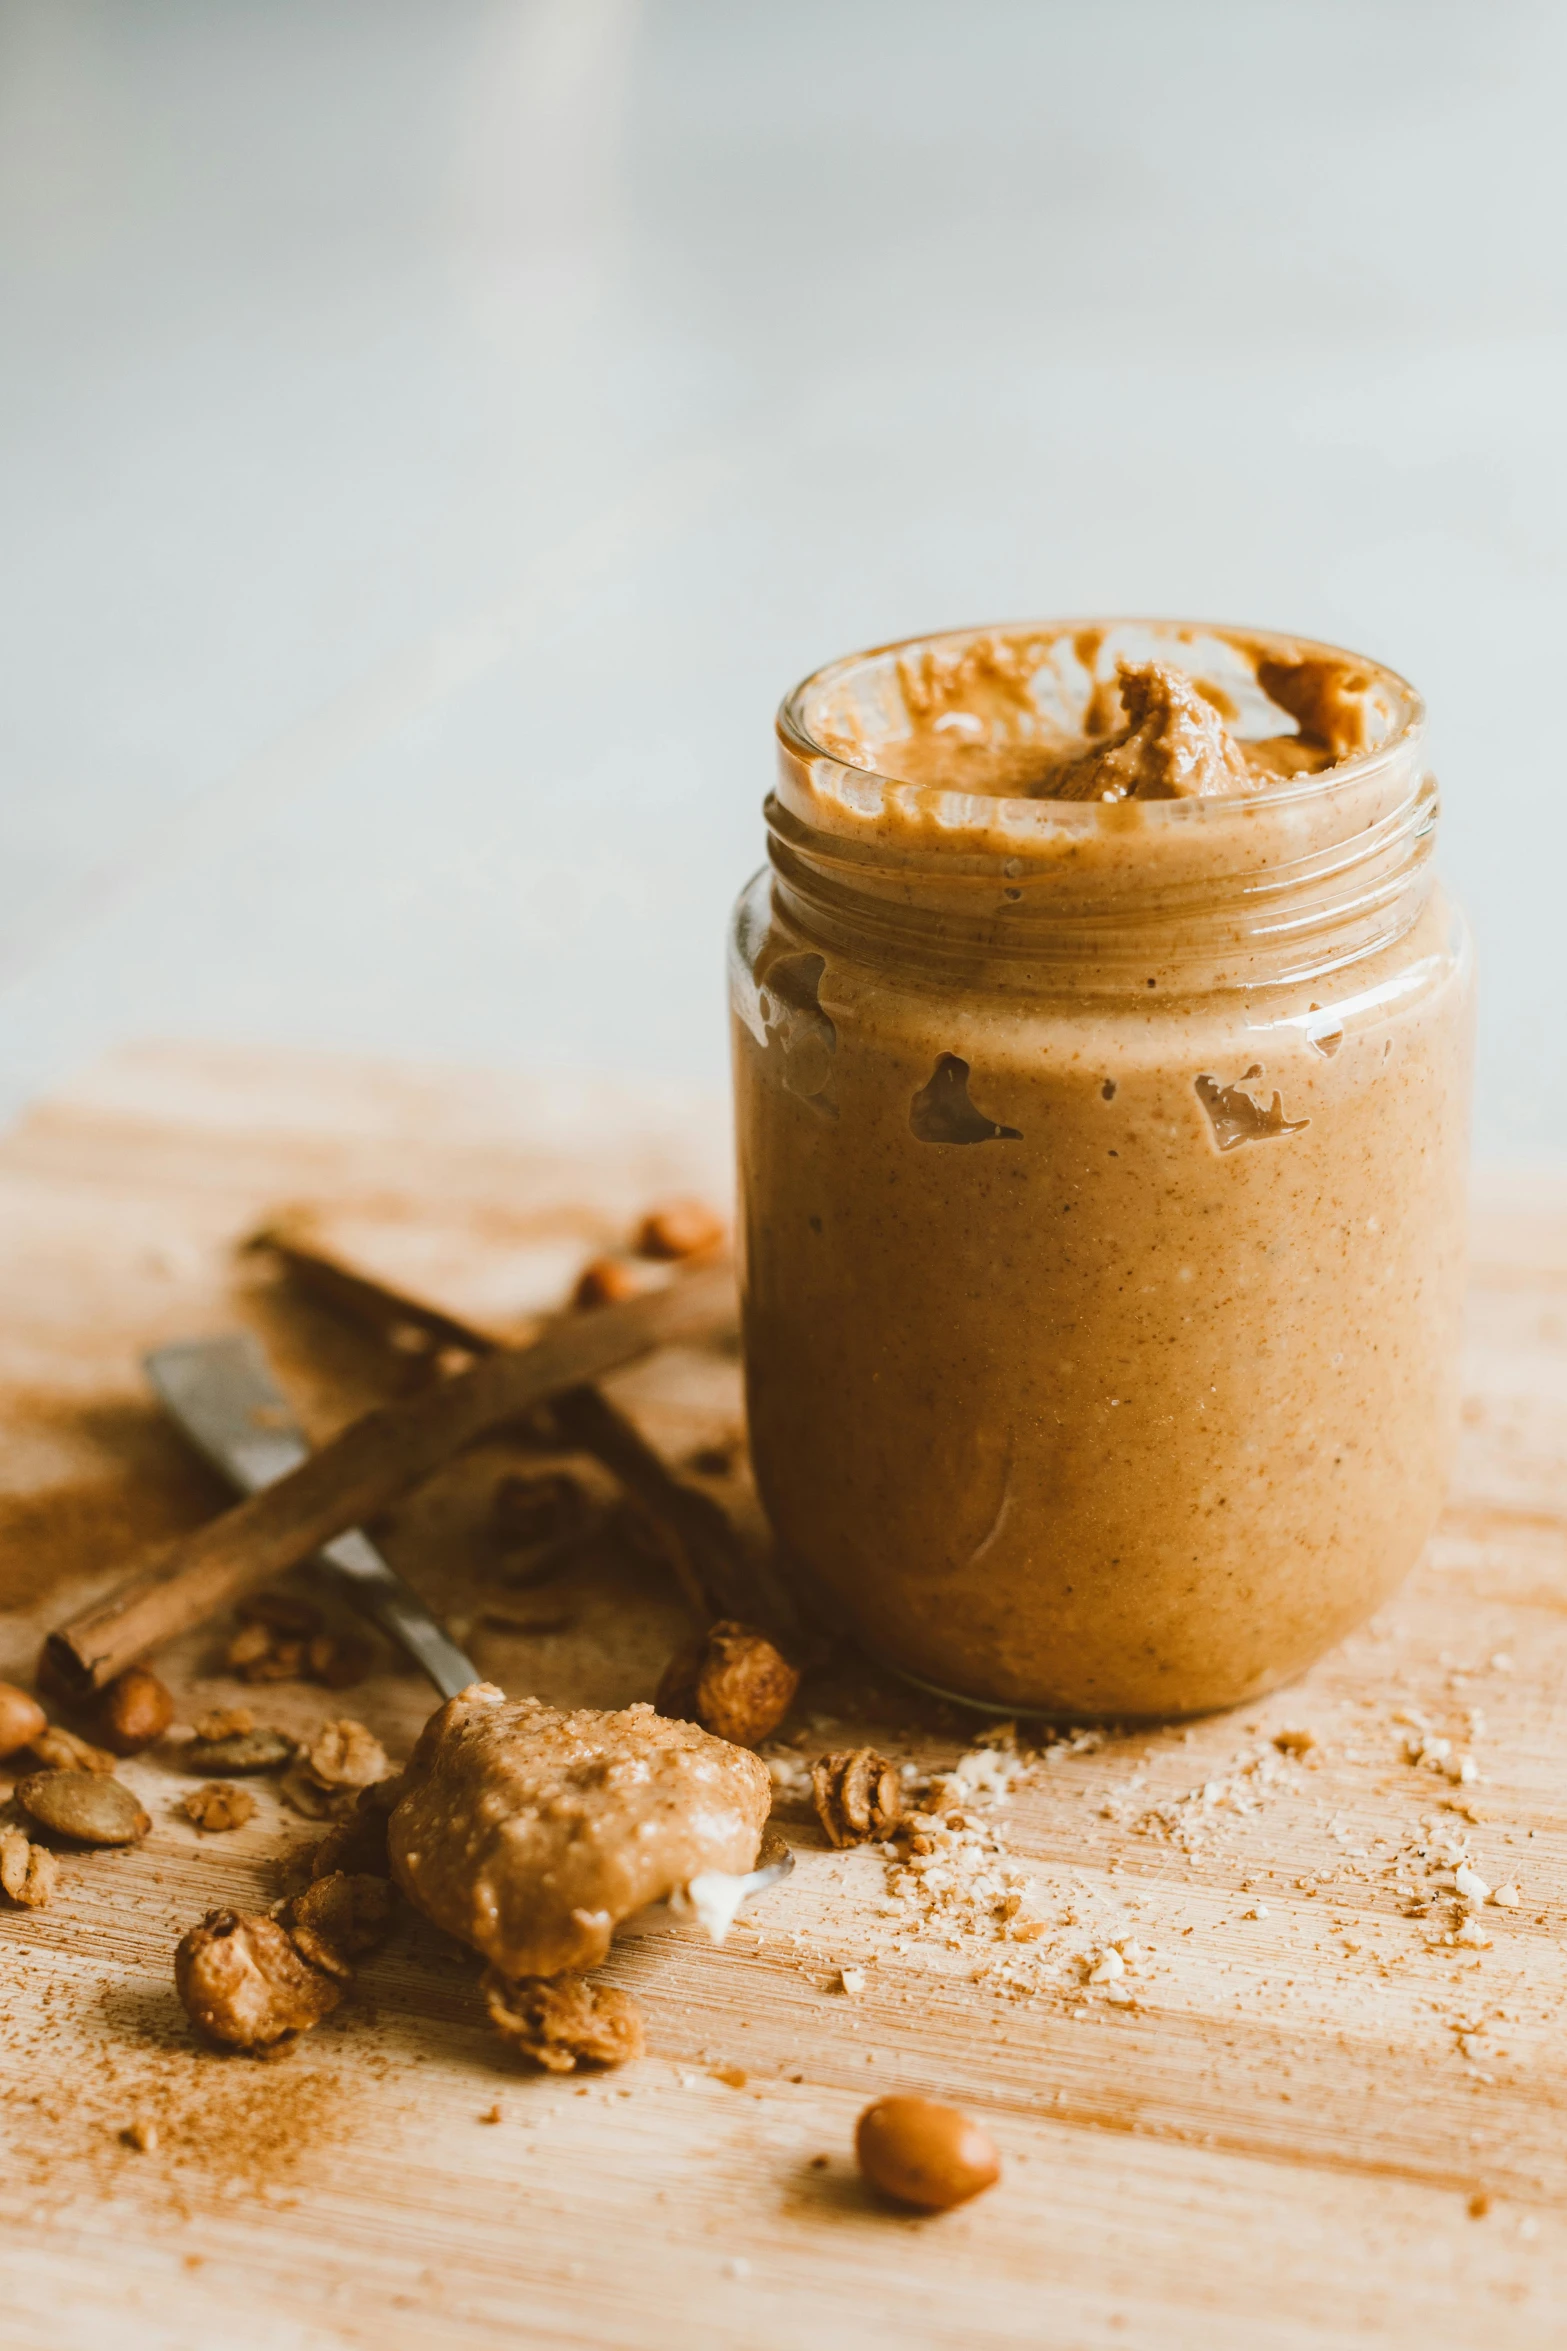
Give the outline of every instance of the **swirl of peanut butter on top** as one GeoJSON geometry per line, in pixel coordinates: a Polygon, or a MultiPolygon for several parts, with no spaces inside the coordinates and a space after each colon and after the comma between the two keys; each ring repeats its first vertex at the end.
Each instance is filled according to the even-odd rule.
{"type": "Polygon", "coordinates": [[[1327,769],[1374,746],[1385,715],[1372,666],[1224,632],[1224,643],[1243,658],[1267,704],[1295,722],[1295,730],[1243,735],[1231,731],[1239,713],[1227,687],[1163,659],[1120,659],[1109,677],[1098,672],[1106,632],[1093,627],[1072,633],[1071,650],[1092,682],[1075,728],[1038,706],[1033,691],[1035,672],[1065,642],[1063,633],[984,634],[954,647],[925,645],[898,659],[896,677],[909,731],[875,745],[824,730],[827,746],[855,765],[874,764],[905,782],[988,796],[1067,802],[1152,801],[1251,795],[1327,769]]]}
{"type": "Polygon", "coordinates": [[[1117,680],[1126,723],[1101,743],[1051,770],[1037,788],[1037,796],[1074,801],[1205,797],[1256,789],[1260,781],[1216,710],[1186,674],[1162,662],[1120,663],[1117,680]]]}

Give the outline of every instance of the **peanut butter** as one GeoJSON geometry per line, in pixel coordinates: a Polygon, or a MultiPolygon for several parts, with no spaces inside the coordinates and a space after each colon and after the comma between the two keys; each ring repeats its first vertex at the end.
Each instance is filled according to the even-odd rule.
{"type": "Polygon", "coordinates": [[[758,1759],[689,1723],[667,1720],[644,1704],[609,1713],[586,1709],[562,1712],[533,1699],[510,1701],[491,1685],[477,1683],[439,1709],[428,1721],[413,1752],[387,1835],[393,1875],[409,1899],[433,1921],[476,1948],[504,1978],[551,1976],[600,1963],[621,1920],[683,1889],[706,1872],[751,1870],[771,1801],[771,1779],[758,1759]]]}
{"type": "Polygon", "coordinates": [[[1452,1418],[1462,1257],[1471,970],[1465,936],[1429,867],[1436,798],[1421,763],[1421,705],[1401,679],[1353,655],[1253,632],[1099,623],[961,634],[834,664],[785,703],[768,872],[741,899],[732,952],[747,1368],[753,1447],[762,1494],[800,1573],[875,1653],[921,1681],[970,1700],[1067,1716],[1175,1715],[1242,1700],[1291,1675],[1375,1606],[1411,1566],[1438,1509],[1452,1418]]]}

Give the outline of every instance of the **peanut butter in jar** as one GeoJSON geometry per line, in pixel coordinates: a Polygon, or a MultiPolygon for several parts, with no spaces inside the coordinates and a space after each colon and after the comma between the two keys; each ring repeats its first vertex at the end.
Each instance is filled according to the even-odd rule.
{"type": "Polygon", "coordinates": [[[1183,1715],[1239,1702],[1291,1677],[1373,1610],[1410,1568],[1435,1520],[1455,1415],[1473,980],[1466,929],[1433,875],[1437,796],[1423,761],[1423,705],[1403,679],[1349,653],[1257,632],[1129,621],[963,631],[852,657],[812,676],[782,706],[767,866],[740,898],[731,938],[745,1348],[752,1443],[761,1493],[801,1577],[874,1655],[920,1683],[974,1703],[1091,1719],[1183,1715]]]}

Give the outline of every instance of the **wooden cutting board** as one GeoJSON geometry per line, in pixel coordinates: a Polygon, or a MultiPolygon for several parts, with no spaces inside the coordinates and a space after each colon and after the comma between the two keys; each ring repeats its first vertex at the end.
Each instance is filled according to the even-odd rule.
{"type": "MultiPolygon", "coordinates": [[[[609,1972],[644,2005],[651,2054],[624,2074],[541,2080],[518,2071],[483,2026],[470,1959],[427,1928],[405,1922],[338,2016],[274,2065],[198,2052],[171,1989],[173,1943],[208,1906],[273,1901],[285,1851],[313,1833],[267,1791],[249,1829],[203,1840],[170,1813],[184,1782],[159,1753],[123,1767],[157,1824],[135,1852],[70,1859],[51,1909],[0,1909],[0,2337],[7,2345],[153,2347],[502,2344],[638,2346],[1141,2345],[1157,2351],[1559,2344],[1567,2325],[1567,1787],[1567,1185],[1514,1176],[1480,1186],[1464,1424],[1445,1523],[1406,1592],[1304,1682],[1256,1707],[1185,1730],[1056,1744],[972,1812],[1028,1886],[1038,1941],[1005,1941],[1001,1922],[914,1934],[878,1852],[832,1853],[795,1805],[796,1874],[717,1951],[685,1934],[623,1946],[609,1972]],[[849,2150],[858,2109],[894,2088],[954,2098],[986,2122],[1004,2154],[1004,2183],[972,2208],[931,2221],[897,2216],[862,2189],[849,2150]],[[1458,1854],[1510,1902],[1462,1914],[1443,1881],[1458,1854]],[[121,2141],[134,2119],[156,2126],[151,2152],[121,2141]]],[[[722,1118],[679,1097],[209,1049],[123,1053],[36,1111],[1,1147],[0,1674],[26,1675],[43,1628],[116,1580],[138,1545],[193,1525],[222,1498],[150,1407],[137,1364],[146,1346],[243,1321],[258,1331],[317,1434],[385,1392],[385,1362],[234,1246],[262,1217],[299,1198],[371,1220],[492,1235],[497,1252],[577,1217],[618,1230],[662,1191],[724,1184],[722,1118]]],[[[483,1515],[508,1448],[491,1446],[404,1509],[387,1544],[508,1688],[597,1703],[647,1696],[686,1619],[653,1565],[609,1555],[546,1593],[506,1589],[483,1515]]],[[[802,1756],[867,1738],[926,1767],[952,1764],[976,1730],[847,1664],[809,1686],[794,1724],[802,1756]]],[[[370,1682],[340,1698],[297,1684],[259,1693],[259,1711],[294,1731],[348,1710],[404,1751],[429,1703],[417,1678],[385,1654],[370,1682]]],[[[635,1397],[675,1453],[734,1414],[734,1369],[685,1367],[635,1397]]],[[[216,1627],[162,1659],[185,1718],[234,1697],[216,1627]]]]}

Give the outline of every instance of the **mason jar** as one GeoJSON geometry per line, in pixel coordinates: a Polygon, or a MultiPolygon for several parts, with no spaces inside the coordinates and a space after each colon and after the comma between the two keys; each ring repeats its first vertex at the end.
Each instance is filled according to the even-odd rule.
{"type": "Polygon", "coordinates": [[[811,676],[782,703],[766,865],[738,900],[730,940],[744,1346],[751,1441],[759,1491],[793,1571],[829,1616],[904,1677],[967,1703],[1067,1719],[1171,1717],[1230,1706],[1292,1677],[1382,1602],[1415,1561],[1438,1512],[1455,1418],[1471,1040],[1471,947],[1432,866],[1438,812],[1419,696],[1391,672],[1331,648],[1181,623],[1094,623],[958,633],[854,655],[811,676]],[[1282,764],[1266,790],[1071,802],[1026,791],[1029,743],[1102,723],[1112,665],[1132,653],[1176,664],[1245,742],[1283,721],[1256,683],[1269,655],[1339,664],[1361,683],[1361,747],[1325,766],[1282,764]],[[931,677],[948,681],[938,725],[975,756],[924,769],[911,756],[931,677]]]}

